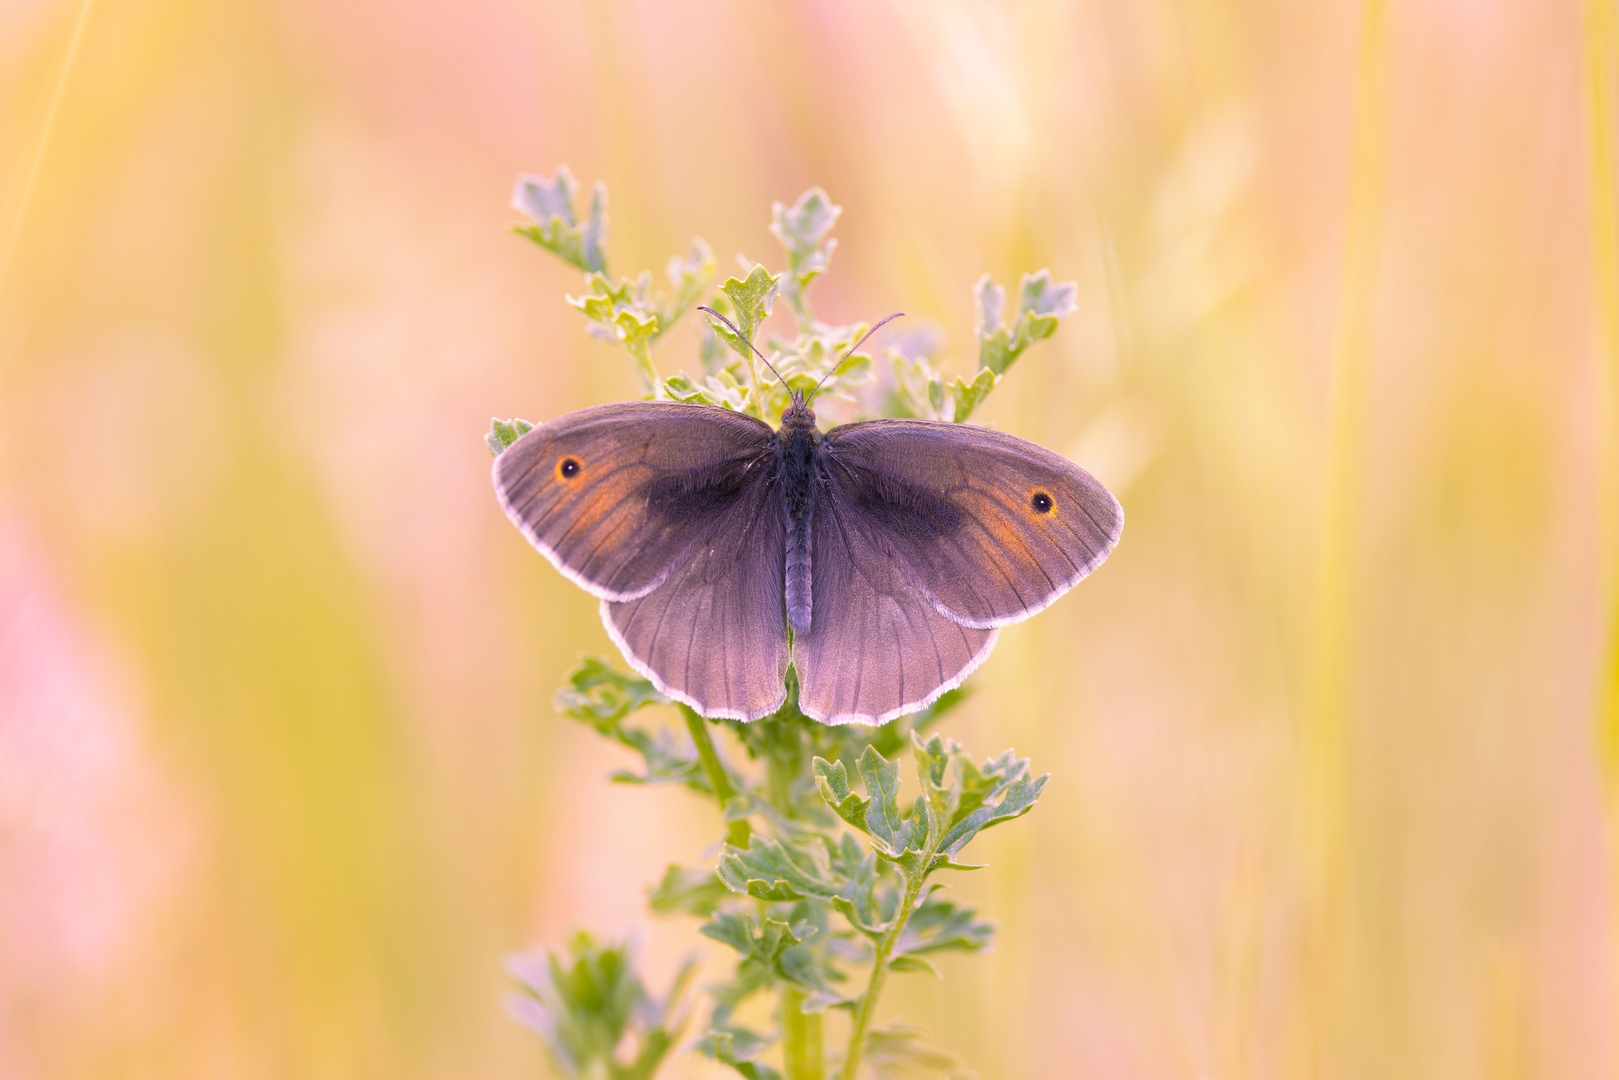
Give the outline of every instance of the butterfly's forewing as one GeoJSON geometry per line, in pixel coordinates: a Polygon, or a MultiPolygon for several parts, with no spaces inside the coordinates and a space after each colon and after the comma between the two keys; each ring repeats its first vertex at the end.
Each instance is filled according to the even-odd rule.
{"type": "Polygon", "coordinates": [[[879,420],[840,426],[830,431],[823,442],[830,486],[879,531],[884,542],[937,610],[962,626],[988,628],[1014,623],[1044,608],[1103,562],[1121,535],[1122,507],[1100,482],[1064,458],[1037,445],[996,430],[963,424],[909,420],[879,420]]]}
{"type": "Polygon", "coordinates": [[[492,476],[499,499],[509,518],[561,572],[592,593],[607,600],[625,601],[644,596],[662,584],[691,548],[760,481],[772,432],[763,422],[721,408],[666,402],[633,402],[586,408],[542,425],[525,434],[496,459],[492,476]]]}
{"type": "Polygon", "coordinates": [[[602,601],[602,616],[609,633],[633,666],[666,694],[712,717],[753,720],[775,712],[784,701],[788,646],[784,604],[785,526],[774,484],[761,480],[748,486],[742,497],[711,521],[712,529],[672,567],[665,582],[642,597],[625,602],[602,601]]]}
{"type": "Polygon", "coordinates": [[[811,522],[813,620],[808,632],[793,638],[793,660],[800,682],[799,709],[824,723],[881,723],[920,708],[964,679],[991,651],[997,631],[963,626],[939,614],[886,543],[880,525],[848,500],[836,485],[821,488],[811,522]]]}

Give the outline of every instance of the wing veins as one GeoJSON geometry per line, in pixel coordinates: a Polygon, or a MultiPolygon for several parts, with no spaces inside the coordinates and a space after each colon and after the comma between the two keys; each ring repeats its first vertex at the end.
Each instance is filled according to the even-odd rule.
{"type": "MultiPolygon", "coordinates": [[[[1111,530],[1104,528],[1094,517],[1081,499],[1080,504],[1080,509],[1102,537],[1105,543],[1112,545],[1112,534],[1111,530]]],[[[1095,553],[1087,542],[1086,549],[1094,558],[1095,553]]]]}
{"type": "MultiPolygon", "coordinates": [[[[870,589],[874,598],[879,598],[880,594],[874,586],[869,575],[854,556],[849,538],[849,530],[845,527],[843,514],[839,512],[835,498],[832,502],[837,533],[843,545],[848,564],[854,567],[870,589]]],[[[851,697],[851,712],[859,709],[860,701],[860,693],[864,679],[864,664],[863,659],[856,669],[853,693],[851,697]]],[[[865,645],[869,620],[861,619],[860,624],[860,647],[858,655],[862,657],[866,655],[865,645]]],[[[841,642],[839,647],[840,661],[843,650],[841,642]]]]}

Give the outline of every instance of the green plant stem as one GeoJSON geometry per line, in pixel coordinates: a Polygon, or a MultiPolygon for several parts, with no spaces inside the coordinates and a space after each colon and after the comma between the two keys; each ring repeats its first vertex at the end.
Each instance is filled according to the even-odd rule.
{"type": "Polygon", "coordinates": [[[645,337],[632,337],[624,342],[624,346],[629,354],[646,391],[658,399],[665,395],[661,380],[651,358],[650,341],[645,337]]]}
{"type": "Polygon", "coordinates": [[[789,276],[784,279],[782,294],[788,301],[794,316],[796,326],[800,333],[807,333],[814,328],[814,318],[805,298],[803,285],[795,278],[789,276]]]}
{"type": "MultiPolygon", "coordinates": [[[[841,1076],[842,1080],[853,1080],[857,1075],[867,1032],[888,973],[889,959],[915,905],[926,875],[918,874],[913,877],[907,874],[905,894],[892,926],[878,944],[867,989],[861,999],[852,1024],[848,1048],[841,1076]]],[[[931,860],[933,844],[929,844],[928,856],[931,860]]]]}
{"type": "Polygon", "coordinates": [[[765,391],[759,368],[759,364],[755,357],[750,354],[746,358],[753,383],[754,412],[757,418],[769,422],[766,414],[764,397],[765,391]]]}
{"type": "Polygon", "coordinates": [[[824,1080],[825,1074],[822,1049],[822,1013],[803,1013],[804,993],[791,985],[783,988],[781,1000],[784,1062],[786,1080],[824,1080]]]}
{"type": "Polygon", "coordinates": [[[796,760],[791,760],[772,754],[767,757],[766,767],[769,798],[774,806],[787,818],[796,817],[791,797],[793,783],[798,774],[797,766],[802,763],[802,756],[796,760]]]}
{"type": "MultiPolygon", "coordinates": [[[[823,1055],[823,1016],[819,1013],[807,1014],[803,1012],[805,993],[790,984],[783,984],[780,998],[783,1057],[786,1080],[824,1080],[825,1070],[823,1055]]],[[[796,752],[790,756],[778,752],[766,754],[768,794],[773,805],[787,818],[796,817],[792,796],[793,781],[804,759],[802,748],[803,730],[796,721],[772,719],[764,722],[784,724],[782,730],[790,736],[796,752]]]]}
{"type": "MultiPolygon", "coordinates": [[[[703,767],[723,812],[728,802],[738,794],[719,758],[709,733],[707,721],[689,707],[682,706],[681,711],[703,767]]],[[[727,843],[740,848],[747,848],[751,829],[745,820],[736,820],[727,824],[727,843]]]]}

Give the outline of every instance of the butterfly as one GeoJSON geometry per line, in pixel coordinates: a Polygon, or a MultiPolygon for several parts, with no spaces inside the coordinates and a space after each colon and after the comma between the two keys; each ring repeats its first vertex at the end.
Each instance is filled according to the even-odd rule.
{"type": "Polygon", "coordinates": [[[946,421],[883,419],[842,424],[822,433],[805,396],[796,390],[777,430],[755,417],[707,404],[644,400],[585,408],[532,428],[497,457],[492,472],[498,500],[512,522],[563,575],[600,599],[603,625],[630,665],[667,696],[707,716],[754,721],[782,708],[789,664],[797,671],[799,710],[824,724],[880,724],[924,707],[972,673],[991,652],[1000,627],[1035,615],[1099,566],[1121,538],[1123,508],[1100,482],[1066,459],[1033,443],[990,428],[946,421]]]}

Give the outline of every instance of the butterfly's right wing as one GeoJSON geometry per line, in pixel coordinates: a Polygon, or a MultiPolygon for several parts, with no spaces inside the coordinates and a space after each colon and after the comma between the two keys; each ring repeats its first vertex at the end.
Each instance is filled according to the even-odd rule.
{"type": "Polygon", "coordinates": [[[794,656],[801,682],[800,705],[806,713],[828,722],[879,723],[919,708],[962,680],[988,655],[998,627],[1023,619],[1045,607],[1102,563],[1119,538],[1123,513],[1114,497],[1090,475],[1051,451],[1004,433],[971,425],[913,420],[876,420],[835,427],[823,440],[821,475],[812,522],[812,617],[809,632],[794,639],[794,656]]]}
{"type": "Polygon", "coordinates": [[[1124,516],[1118,501],[1100,482],[1070,461],[1038,445],[994,429],[952,422],[889,419],[854,423],[834,428],[825,439],[828,484],[876,528],[894,559],[906,565],[910,579],[941,614],[962,625],[987,629],[1017,622],[1041,610],[1101,565],[1119,540],[1124,516]]]}
{"type": "Polygon", "coordinates": [[[906,564],[897,556],[878,519],[866,512],[836,482],[821,486],[811,521],[812,615],[809,631],[793,636],[792,653],[800,684],[799,707],[806,715],[827,724],[880,724],[923,707],[959,684],[989,655],[997,635],[996,629],[968,627],[946,617],[916,585],[906,564]]]}
{"type": "Polygon", "coordinates": [[[767,468],[771,428],[759,420],[717,407],[669,402],[629,402],[582,409],[532,429],[496,458],[492,475],[499,501],[514,524],[564,575],[603,600],[624,602],[648,595],[691,557],[687,554],[760,485],[767,468]]]}

